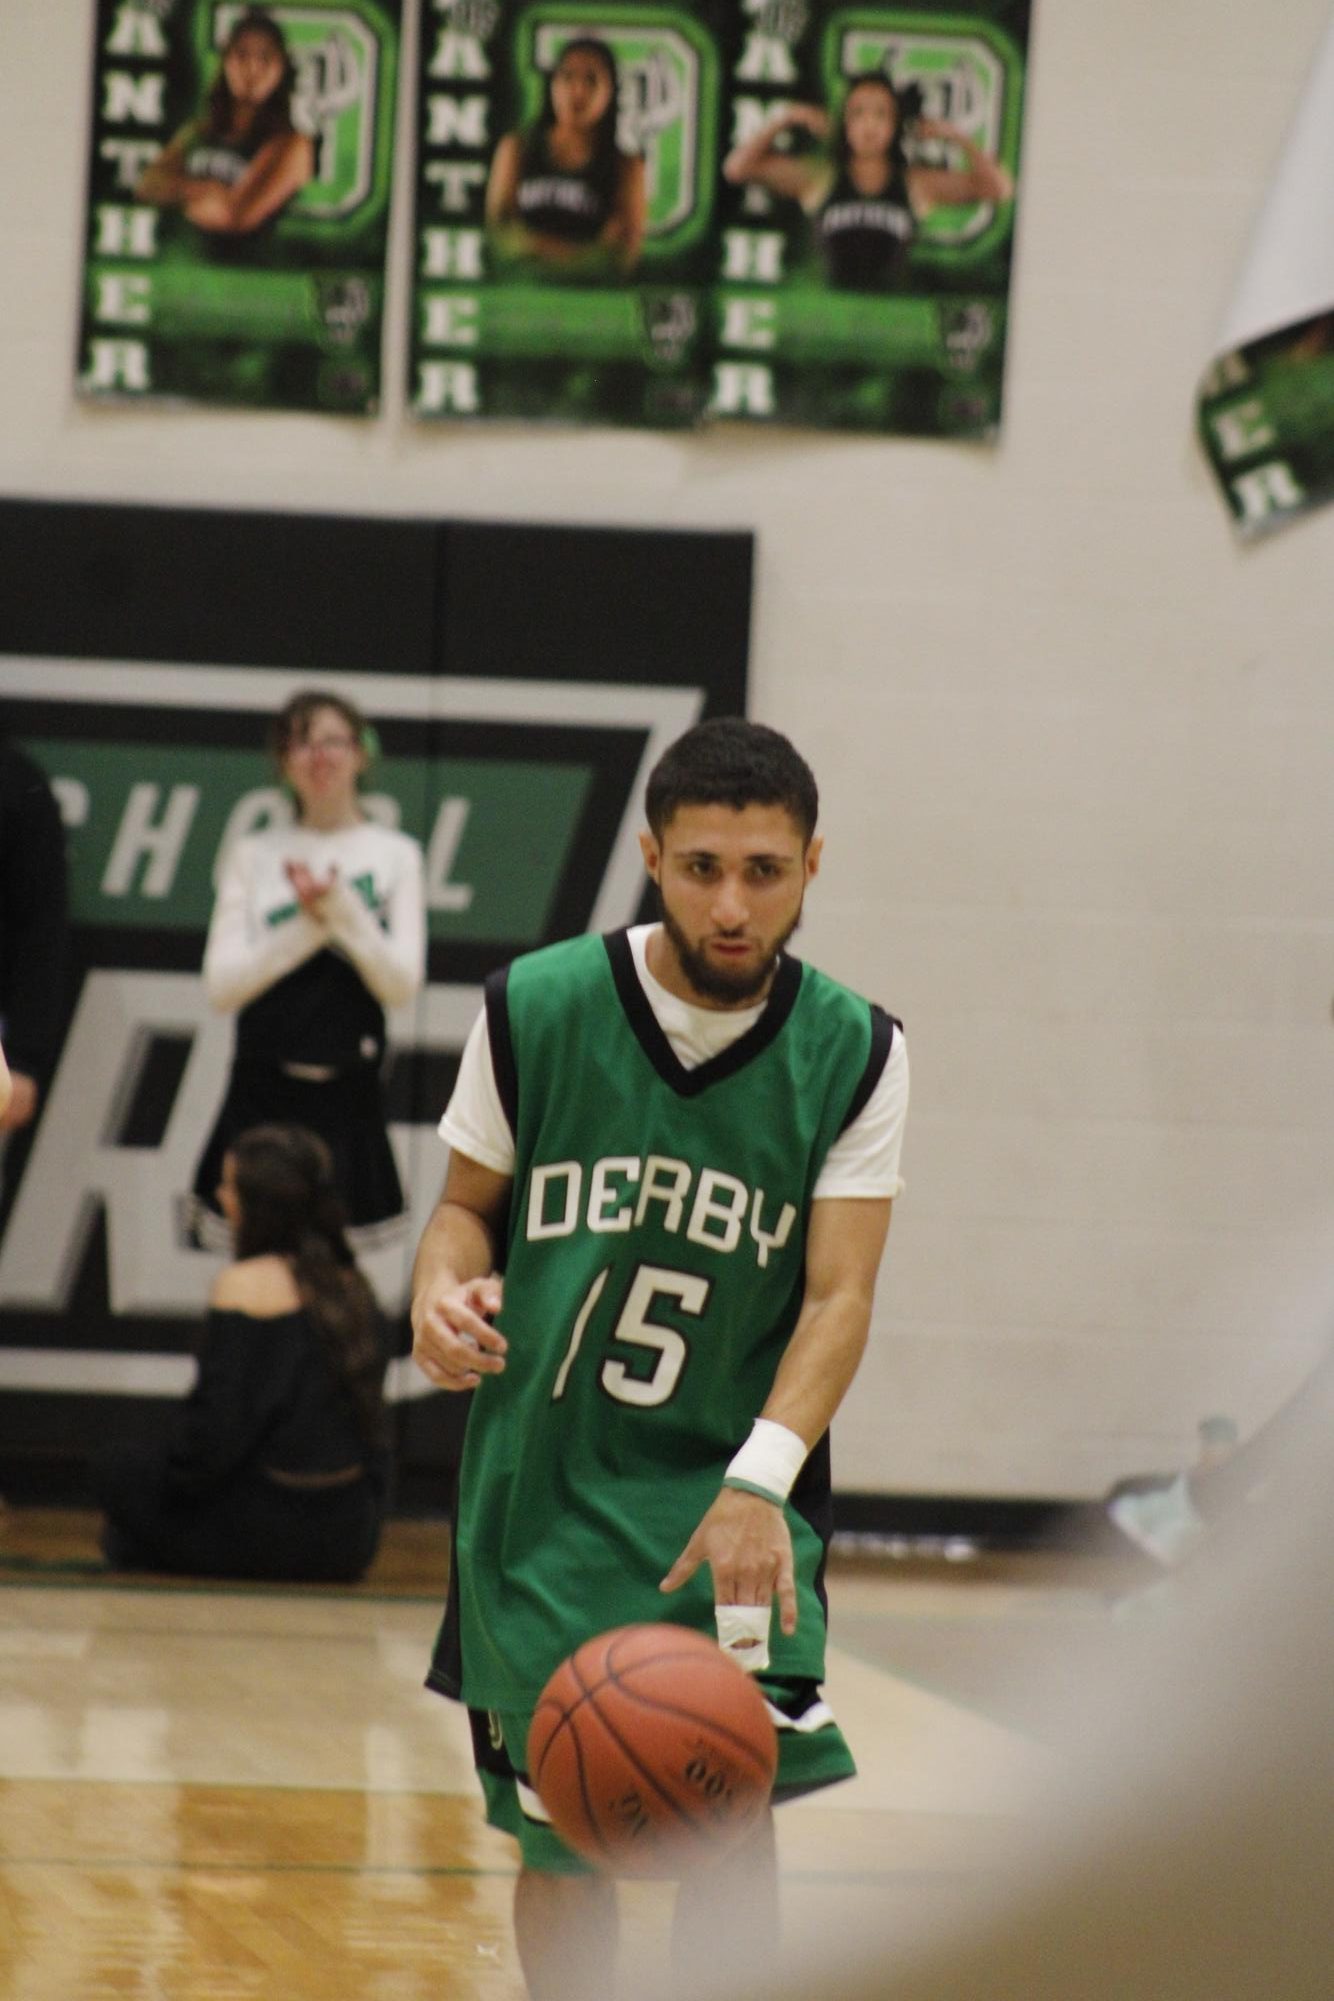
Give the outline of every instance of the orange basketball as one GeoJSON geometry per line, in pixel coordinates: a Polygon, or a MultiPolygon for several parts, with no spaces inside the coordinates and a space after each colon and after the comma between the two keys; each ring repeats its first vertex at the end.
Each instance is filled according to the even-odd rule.
{"type": "Polygon", "coordinates": [[[650,1624],[617,1628],[584,1642],[550,1677],[536,1706],[527,1744],[528,1774],[559,1836],[583,1858],[613,1873],[671,1876],[697,1865],[707,1853],[742,1838],[767,1807],[777,1765],[777,1737],[760,1688],[703,1633],[674,1625],[650,1624]]]}

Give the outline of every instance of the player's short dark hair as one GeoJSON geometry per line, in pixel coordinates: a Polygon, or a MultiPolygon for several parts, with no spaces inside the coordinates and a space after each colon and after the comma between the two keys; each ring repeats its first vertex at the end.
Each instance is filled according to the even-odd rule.
{"type": "Polygon", "coordinates": [[[678,809],[688,805],[722,804],[739,811],[750,805],[779,806],[787,810],[802,832],[803,845],[810,842],[818,817],[818,790],[812,770],[786,737],[770,727],[739,717],[718,717],[697,724],[669,747],[648,777],[645,799],[647,818],[655,838],[660,840],[678,809]]]}

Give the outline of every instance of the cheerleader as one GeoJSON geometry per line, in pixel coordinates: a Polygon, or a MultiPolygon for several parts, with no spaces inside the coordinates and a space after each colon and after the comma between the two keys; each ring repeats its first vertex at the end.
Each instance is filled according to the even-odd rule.
{"type": "Polygon", "coordinates": [[[381,1081],[386,1042],[385,1009],[411,1001],[423,984],[425,965],[422,853],[416,840],[368,819],[358,795],[373,739],[361,712],[341,696],[308,690],[290,699],[271,728],[272,750],[297,807],[295,824],[271,826],[236,842],[224,859],[204,956],[203,979],[212,1006],[237,1016],[234,1053],[226,1094],[196,1174],[191,1209],[194,1240],[207,1249],[226,1248],[230,1235],[216,1196],[224,1159],[236,1135],[257,1124],[283,1123],[310,1129],[328,1146],[355,1248],[364,1253],[406,1226],[405,1202],[386,1127],[381,1081]]]}

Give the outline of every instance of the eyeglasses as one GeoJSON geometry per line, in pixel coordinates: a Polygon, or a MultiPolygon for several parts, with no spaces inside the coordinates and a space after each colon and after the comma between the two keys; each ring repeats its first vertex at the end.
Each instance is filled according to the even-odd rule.
{"type": "Polygon", "coordinates": [[[334,752],[355,749],[358,744],[357,738],[350,734],[331,734],[301,739],[289,747],[288,755],[309,754],[320,752],[334,752]]]}

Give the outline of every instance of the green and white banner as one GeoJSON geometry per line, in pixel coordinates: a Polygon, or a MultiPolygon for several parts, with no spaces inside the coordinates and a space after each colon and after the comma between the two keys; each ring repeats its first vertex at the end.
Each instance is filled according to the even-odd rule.
{"type": "Polygon", "coordinates": [[[401,0],[282,0],[257,8],[232,0],[97,0],[83,301],[78,360],[78,392],[93,399],[163,399],[358,414],[377,409],[401,0]]]}
{"type": "Polygon", "coordinates": [[[411,406],[420,418],[541,418],[667,427],[728,420],[959,437],[991,437],[999,423],[1030,0],[927,0],[915,7],[836,4],[836,0],[585,0],[430,0],[423,17],[418,85],[418,171],[410,362],[411,406]]]}
{"type": "Polygon", "coordinates": [[[708,300],[716,256],[714,223],[729,5],[563,4],[563,0],[440,0],[425,10],[420,52],[417,217],[411,368],[414,410],[423,417],[547,418],[673,426],[697,422],[706,403],[708,378],[708,300]]]}
{"type": "Polygon", "coordinates": [[[1262,211],[1210,367],[1199,389],[1197,416],[1201,440],[1240,531],[1252,537],[1334,498],[1334,25],[1331,21],[1262,211]]]}
{"type": "Polygon", "coordinates": [[[999,427],[1029,8],[1027,2],[968,5],[946,0],[910,8],[830,4],[748,9],[751,21],[733,66],[715,317],[716,353],[711,409],[715,415],[927,436],[988,437],[999,427]]]}

